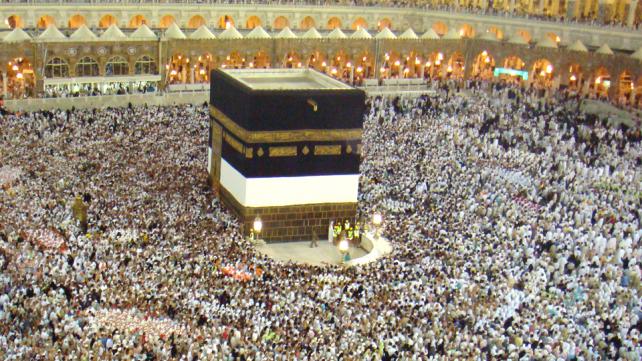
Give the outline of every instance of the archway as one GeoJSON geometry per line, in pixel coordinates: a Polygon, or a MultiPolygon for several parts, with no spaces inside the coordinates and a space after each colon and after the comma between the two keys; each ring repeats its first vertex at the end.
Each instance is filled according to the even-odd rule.
{"type": "MultiPolygon", "coordinates": [[[[527,67],[525,63],[520,57],[514,56],[509,56],[503,60],[503,67],[508,69],[519,70],[523,70],[527,67]]],[[[499,75],[500,79],[501,79],[510,83],[514,83],[519,84],[524,80],[521,76],[503,73],[499,75]]]]}
{"type": "Polygon", "coordinates": [[[165,29],[172,25],[174,23],[176,23],[174,16],[167,14],[169,15],[165,15],[160,19],[159,26],[159,27],[165,29]]]}
{"type": "Polygon", "coordinates": [[[148,24],[148,20],[142,15],[138,14],[140,15],[136,15],[130,19],[129,26],[131,28],[137,28],[143,25],[144,25],[148,24]]]}
{"type": "Polygon", "coordinates": [[[432,79],[435,78],[440,78],[441,74],[442,64],[444,60],[444,54],[441,52],[433,52],[428,54],[425,58],[426,62],[425,61],[424,67],[425,77],[432,79]]]}
{"type": "Polygon", "coordinates": [[[530,32],[524,29],[521,29],[516,32],[522,39],[528,43],[530,43],[532,39],[530,32]]]}
{"type": "Polygon", "coordinates": [[[399,53],[395,51],[389,51],[384,53],[384,57],[380,71],[380,76],[383,78],[391,78],[398,77],[401,72],[402,66],[401,61],[401,57],[399,53]]]}
{"type": "Polygon", "coordinates": [[[545,59],[538,59],[534,64],[532,70],[532,79],[535,86],[539,88],[551,88],[552,82],[554,75],[554,68],[552,64],[549,60],[545,59]]]}
{"type": "Polygon", "coordinates": [[[488,32],[493,33],[496,37],[499,40],[503,40],[504,36],[504,32],[499,28],[495,26],[492,26],[488,28],[488,32]]]}
{"type": "Polygon", "coordinates": [[[232,51],[222,62],[221,68],[231,69],[240,69],[245,68],[245,61],[246,59],[237,51],[232,51]]]}
{"type": "Polygon", "coordinates": [[[233,17],[229,15],[224,15],[220,17],[218,21],[218,25],[219,29],[226,29],[230,27],[235,26],[235,23],[233,17]]]}
{"type": "Polygon", "coordinates": [[[308,56],[306,66],[310,68],[313,68],[321,72],[326,72],[328,65],[327,59],[323,53],[319,51],[314,51],[308,56]]]}
{"type": "Polygon", "coordinates": [[[600,67],[595,71],[594,75],[593,93],[597,98],[608,98],[608,94],[611,83],[611,75],[605,67],[600,67]]]}
{"type": "Polygon", "coordinates": [[[105,65],[105,76],[119,76],[128,75],[129,71],[129,64],[125,58],[121,56],[116,56],[109,58],[105,65]]]}
{"type": "Polygon", "coordinates": [[[69,77],[69,66],[67,62],[63,59],[59,57],[55,57],[50,59],[45,66],[45,78],[58,78],[69,77]]]}
{"type": "Polygon", "coordinates": [[[342,24],[340,19],[336,17],[332,17],[328,20],[327,24],[327,28],[330,30],[333,30],[337,28],[341,28],[342,24]]]}
{"type": "Polygon", "coordinates": [[[20,28],[24,28],[24,23],[21,17],[17,15],[11,15],[6,19],[6,23],[11,29],[20,28]]]}
{"type": "Polygon", "coordinates": [[[92,57],[86,56],[81,59],[77,62],[75,66],[76,76],[82,77],[83,76],[99,76],[99,65],[97,61],[92,57]]]}
{"type": "Polygon", "coordinates": [[[475,31],[473,27],[471,25],[467,24],[463,24],[459,31],[459,35],[464,38],[473,38],[475,35],[475,31]]]}
{"type": "Polygon", "coordinates": [[[300,55],[296,52],[295,51],[291,51],[286,54],[285,55],[283,59],[283,67],[286,68],[298,68],[302,67],[301,59],[300,55]]]}
{"type": "Polygon", "coordinates": [[[248,18],[246,21],[246,28],[249,29],[253,29],[258,26],[260,26],[263,24],[262,23],[259,17],[254,15],[249,17],[248,18]]]}
{"type": "Polygon", "coordinates": [[[68,27],[74,29],[81,27],[83,25],[87,25],[86,20],[82,15],[76,14],[71,17],[68,21],[68,27]]]}
{"type": "Polygon", "coordinates": [[[316,26],[316,22],[315,21],[312,17],[308,16],[307,16],[303,18],[300,23],[300,29],[305,30],[307,30],[311,28],[316,26]]]}
{"type": "Polygon", "coordinates": [[[445,23],[441,22],[436,22],[432,25],[432,29],[440,36],[444,36],[448,31],[448,27],[445,23]]]}
{"type": "Polygon", "coordinates": [[[484,80],[491,80],[494,76],[493,72],[495,68],[495,59],[485,50],[478,54],[473,63],[472,72],[472,77],[477,77],[484,80]]]}
{"type": "Polygon", "coordinates": [[[415,50],[411,50],[406,56],[402,58],[403,69],[401,75],[406,78],[414,78],[422,76],[422,70],[425,66],[423,57],[415,50]]]}
{"type": "Polygon", "coordinates": [[[34,95],[35,78],[33,68],[31,63],[28,58],[19,57],[13,59],[7,63],[6,71],[3,75],[7,77],[7,94],[12,97],[10,98],[17,99],[34,95]]]}
{"type": "Polygon", "coordinates": [[[446,70],[446,77],[452,79],[463,79],[464,75],[465,65],[465,59],[463,55],[459,52],[455,52],[450,58],[446,70]]]}
{"type": "Polygon", "coordinates": [[[212,55],[206,52],[202,55],[197,57],[194,65],[193,66],[193,71],[190,67],[190,72],[194,72],[193,78],[195,83],[208,83],[210,78],[209,77],[211,70],[213,70],[215,66],[212,55]]]}
{"type": "Polygon", "coordinates": [[[187,28],[194,29],[196,29],[202,26],[207,24],[205,18],[199,15],[194,15],[189,19],[187,24],[187,28]]]}
{"type": "Polygon", "coordinates": [[[260,50],[254,55],[253,60],[249,65],[250,67],[259,68],[266,68],[264,69],[270,68],[270,64],[271,64],[270,58],[266,51],[260,50]]]}
{"type": "Polygon", "coordinates": [[[377,27],[379,31],[383,30],[385,28],[392,30],[392,23],[390,19],[388,18],[384,18],[380,20],[379,20],[377,24],[377,27]]]}
{"type": "Polygon", "coordinates": [[[368,25],[366,21],[363,17],[359,17],[352,23],[351,28],[352,30],[365,29],[367,30],[368,29],[368,25]]]}
{"type": "Polygon", "coordinates": [[[157,74],[158,70],[157,65],[154,59],[146,55],[144,55],[137,59],[135,63],[134,69],[134,73],[138,75],[151,74],[157,74]]]}
{"type": "Polygon", "coordinates": [[[106,14],[108,15],[104,15],[99,21],[99,24],[98,24],[100,28],[107,28],[111,26],[111,25],[115,25],[117,23],[117,19],[112,15],[110,14],[106,14]]]}
{"type": "Polygon", "coordinates": [[[346,80],[350,78],[351,69],[353,65],[348,55],[344,49],[340,49],[329,59],[330,75],[336,78],[346,80]]]}
{"type": "Polygon", "coordinates": [[[289,20],[285,17],[283,16],[279,16],[274,20],[273,25],[273,29],[276,30],[280,30],[284,28],[289,26],[289,20]]]}
{"type": "Polygon", "coordinates": [[[166,65],[167,75],[166,79],[169,84],[174,84],[187,83],[189,74],[190,59],[182,54],[178,53],[173,55],[170,60],[168,65],[166,65]]]}
{"type": "Polygon", "coordinates": [[[618,104],[625,105],[635,100],[631,96],[635,90],[635,85],[632,78],[630,73],[628,71],[624,71],[619,77],[618,96],[618,101],[617,99],[618,104]]]}
{"type": "Polygon", "coordinates": [[[375,70],[374,65],[375,57],[367,51],[363,51],[355,57],[355,84],[360,84],[365,79],[370,78],[375,76],[375,70]]]}
{"type": "Polygon", "coordinates": [[[41,29],[45,29],[50,26],[54,25],[55,27],[55,20],[52,16],[46,15],[42,16],[41,16],[37,22],[37,28],[41,29]]]}
{"type": "Polygon", "coordinates": [[[574,91],[579,91],[583,83],[583,74],[581,66],[577,62],[569,65],[568,89],[574,91]]]}
{"type": "Polygon", "coordinates": [[[553,32],[550,32],[546,34],[547,37],[556,43],[560,44],[561,39],[557,34],[553,32]]]}

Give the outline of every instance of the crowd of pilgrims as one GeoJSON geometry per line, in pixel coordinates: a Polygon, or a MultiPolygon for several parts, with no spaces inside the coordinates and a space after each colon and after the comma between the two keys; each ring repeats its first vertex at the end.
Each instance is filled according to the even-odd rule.
{"type": "Polygon", "coordinates": [[[457,87],[442,83],[434,95],[415,98],[369,98],[364,125],[359,204],[359,214],[383,213],[383,235],[393,243],[394,253],[368,265],[346,269],[336,265],[312,266],[285,264],[260,256],[240,234],[238,222],[213,196],[207,185],[207,108],[203,106],[132,107],[9,114],[0,116],[0,166],[21,170],[18,179],[0,190],[0,360],[613,360],[641,360],[642,311],[640,301],[642,151],[639,130],[610,124],[578,111],[576,100],[560,95],[542,98],[531,91],[470,82],[457,87]],[[97,316],[120,310],[145,323],[171,322],[172,332],[156,334],[142,327],[120,327],[97,316]],[[50,229],[64,236],[65,248],[48,249],[24,238],[24,231],[50,229]],[[79,194],[88,204],[88,230],[82,234],[70,207],[79,194]],[[228,266],[253,274],[242,281],[220,271],[228,266]]]}

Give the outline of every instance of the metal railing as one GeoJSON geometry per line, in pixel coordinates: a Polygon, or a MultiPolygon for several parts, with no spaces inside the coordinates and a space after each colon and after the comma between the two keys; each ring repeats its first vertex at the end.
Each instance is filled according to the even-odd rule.
{"type": "Polygon", "coordinates": [[[143,4],[190,5],[197,5],[268,6],[311,6],[364,7],[386,9],[414,9],[456,14],[466,14],[478,16],[487,16],[505,19],[523,19],[551,24],[568,25],[581,25],[593,28],[601,28],[611,30],[631,31],[642,32],[642,23],[634,24],[632,28],[623,23],[609,21],[598,19],[568,19],[560,17],[537,14],[529,14],[519,10],[510,11],[501,9],[474,7],[461,7],[457,5],[435,5],[422,1],[384,0],[253,0],[0,0],[0,6],[7,4],[39,5],[48,4],[69,4],[73,5],[96,4],[139,5],[143,4]]]}

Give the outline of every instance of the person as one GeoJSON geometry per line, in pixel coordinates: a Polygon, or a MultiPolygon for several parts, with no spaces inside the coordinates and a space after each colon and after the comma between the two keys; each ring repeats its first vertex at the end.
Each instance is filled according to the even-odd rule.
{"type": "Polygon", "coordinates": [[[318,243],[318,236],[315,228],[313,226],[311,231],[312,237],[312,239],[310,244],[310,248],[315,248],[319,246],[318,243]]]}
{"type": "MultiPolygon", "coordinates": [[[[72,207],[73,216],[80,226],[81,234],[86,234],[88,229],[88,217],[87,213],[88,207],[83,199],[79,193],[75,198],[72,207]]],[[[87,195],[84,196],[87,198],[87,195]]]]}

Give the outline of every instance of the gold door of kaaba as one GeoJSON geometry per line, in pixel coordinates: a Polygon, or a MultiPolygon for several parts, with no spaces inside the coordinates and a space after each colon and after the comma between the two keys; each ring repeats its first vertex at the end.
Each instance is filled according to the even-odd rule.
{"type": "Polygon", "coordinates": [[[211,167],[210,180],[212,188],[217,196],[220,192],[220,180],[221,168],[222,146],[222,127],[217,123],[211,120],[211,130],[212,134],[210,148],[211,146],[211,167]]]}

